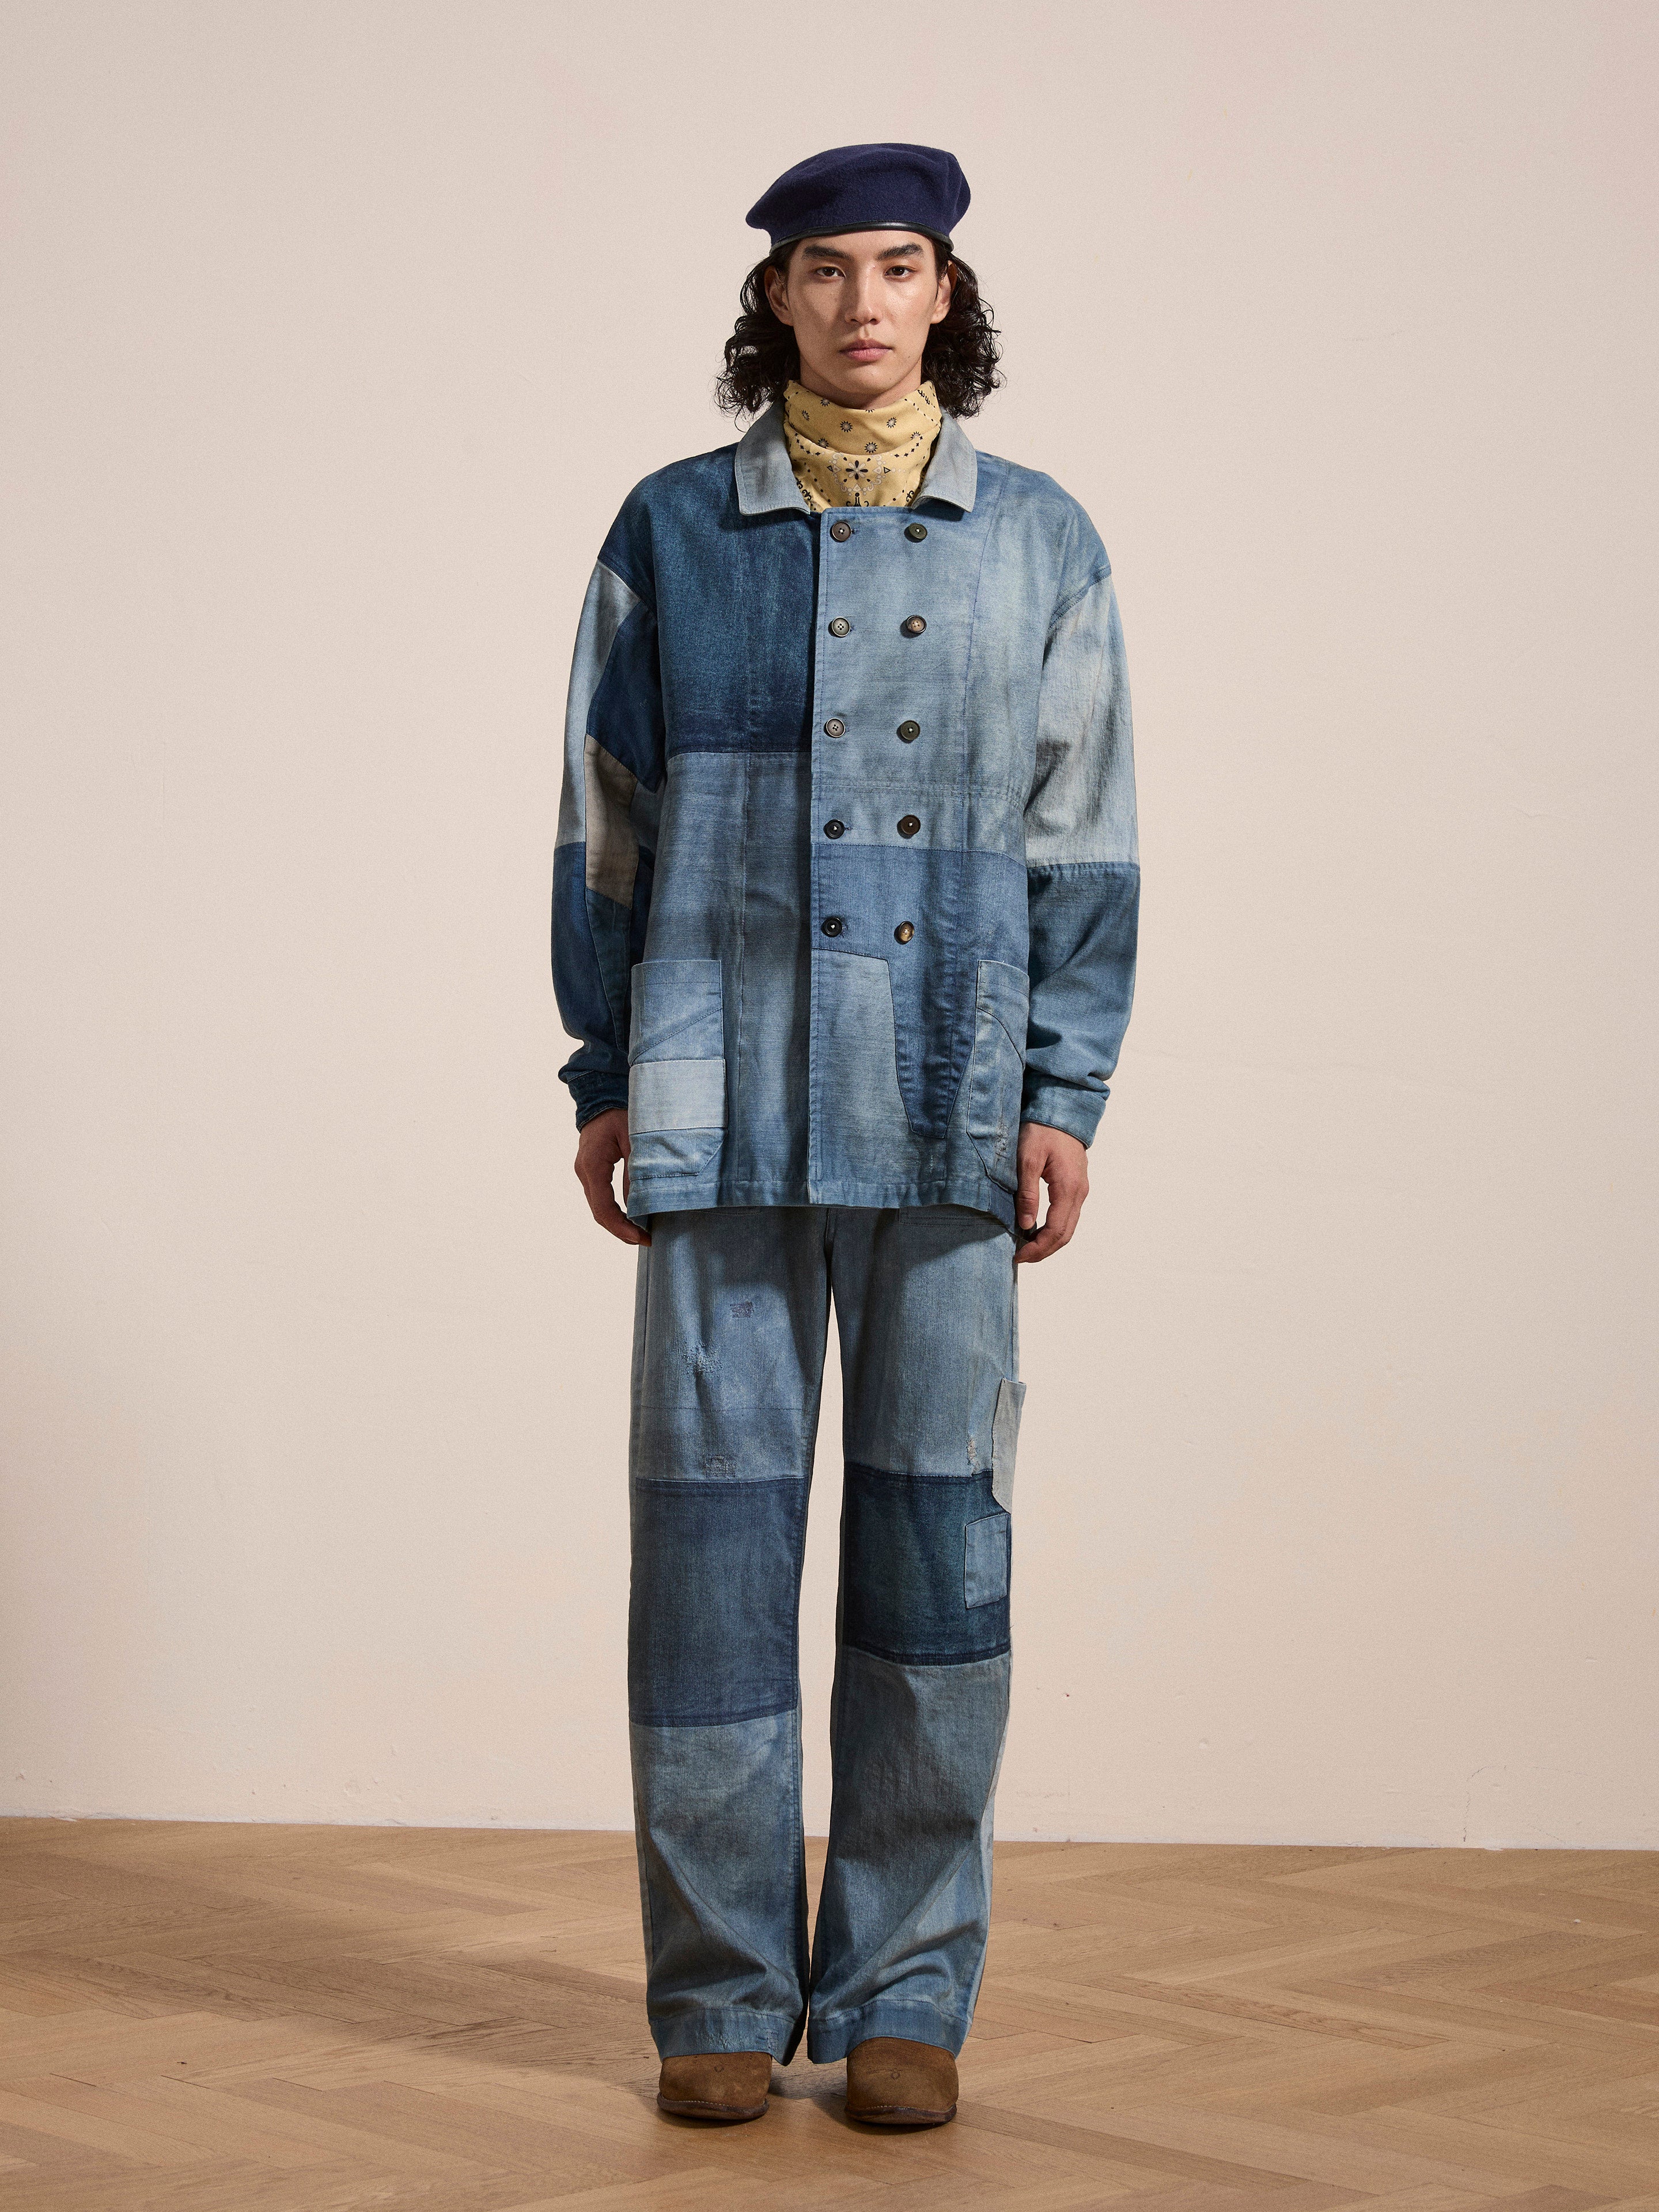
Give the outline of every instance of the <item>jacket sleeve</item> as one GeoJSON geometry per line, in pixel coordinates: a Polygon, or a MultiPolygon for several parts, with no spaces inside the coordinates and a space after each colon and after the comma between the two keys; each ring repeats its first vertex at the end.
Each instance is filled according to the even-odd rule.
{"type": "Polygon", "coordinates": [[[593,570],[578,631],[567,708],[564,772],[554,866],[551,963],[562,1024],[580,1046],[559,1073],[573,1095],[578,1128],[603,1110],[627,1104],[630,976],[643,951],[664,769],[664,731],[655,614],[637,561],[629,557],[626,508],[593,570]]]}
{"type": "Polygon", "coordinates": [[[1035,772],[1025,810],[1030,999],[1022,1118],[1066,1130],[1087,1145],[1093,1139],[1129,1017],[1135,969],[1139,880],[1130,706],[1121,631],[1109,564],[1091,526],[1080,515],[1069,580],[1047,636],[1040,692],[1035,772]]]}

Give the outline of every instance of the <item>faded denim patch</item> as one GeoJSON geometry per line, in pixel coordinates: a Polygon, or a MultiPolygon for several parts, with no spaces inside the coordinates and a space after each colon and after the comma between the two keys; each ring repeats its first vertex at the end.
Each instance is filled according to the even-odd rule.
{"type": "Polygon", "coordinates": [[[635,1065],[629,1075],[629,1129],[635,1133],[673,1130],[720,1130],[725,1121],[726,1063],[723,1059],[656,1060],[635,1065]]]}
{"type": "Polygon", "coordinates": [[[996,1503],[1006,1511],[1012,1508],[1018,1432],[1027,1385],[1013,1378],[1005,1376],[1000,1383],[993,1425],[992,1474],[992,1492],[996,1503]]]}
{"type": "Polygon", "coordinates": [[[631,1180],[647,1192],[658,1176],[698,1183],[717,1176],[726,1122],[726,1088],[721,967],[717,960],[700,958],[645,961],[634,967],[629,1091],[631,1180]]]}
{"type": "Polygon", "coordinates": [[[1008,1598],[1010,1585],[1011,1516],[1004,1510],[970,1521],[964,1529],[964,1607],[972,1611],[1008,1598]]]}

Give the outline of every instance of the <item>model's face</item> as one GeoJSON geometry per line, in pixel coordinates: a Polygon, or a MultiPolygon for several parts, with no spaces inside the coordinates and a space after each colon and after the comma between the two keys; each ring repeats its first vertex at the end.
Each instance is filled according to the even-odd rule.
{"type": "Polygon", "coordinates": [[[786,276],[769,267],[765,285],[773,310],[794,332],[800,356],[800,383],[823,397],[863,409],[887,404],[919,387],[928,331],[949,312],[951,276],[938,266],[933,242],[920,234],[873,230],[799,241],[791,257],[786,276]]]}

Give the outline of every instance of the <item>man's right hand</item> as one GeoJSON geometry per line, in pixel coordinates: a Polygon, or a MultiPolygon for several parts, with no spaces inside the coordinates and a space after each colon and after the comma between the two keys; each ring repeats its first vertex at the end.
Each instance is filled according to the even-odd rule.
{"type": "Polygon", "coordinates": [[[626,1109],[617,1107],[601,1113],[586,1123],[580,1132],[574,1169],[596,1223],[627,1245],[647,1245],[651,1241],[647,1233],[628,1218],[616,1200],[613,1178],[618,1160],[623,1164],[623,1194],[624,1204],[628,1196],[629,1139],[626,1109]]]}

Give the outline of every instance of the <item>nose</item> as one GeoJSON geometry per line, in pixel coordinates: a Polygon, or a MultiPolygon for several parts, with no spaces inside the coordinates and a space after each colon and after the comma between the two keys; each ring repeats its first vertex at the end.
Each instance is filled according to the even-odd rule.
{"type": "Polygon", "coordinates": [[[882,307],[879,294],[879,273],[872,270],[863,272],[852,291],[846,309],[848,321],[855,326],[874,324],[881,319],[882,307]]]}

